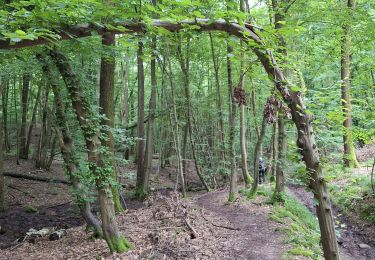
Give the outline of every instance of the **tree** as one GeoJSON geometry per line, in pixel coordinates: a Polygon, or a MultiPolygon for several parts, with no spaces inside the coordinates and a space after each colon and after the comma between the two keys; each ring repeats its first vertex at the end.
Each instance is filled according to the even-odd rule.
{"type": "Polygon", "coordinates": [[[351,48],[352,26],[352,22],[355,9],[355,0],[347,0],[347,8],[349,9],[350,17],[345,23],[343,27],[344,34],[342,39],[341,48],[341,94],[342,107],[343,113],[345,118],[343,123],[344,131],[343,137],[344,149],[344,165],[347,167],[357,167],[359,166],[358,162],[356,158],[355,149],[353,142],[352,131],[352,114],[350,94],[351,70],[351,57],[352,53],[351,48]]]}
{"type": "MultiPolygon", "coordinates": [[[[114,147],[114,140],[113,135],[111,131],[114,127],[115,114],[114,109],[114,82],[115,64],[115,60],[113,55],[105,56],[103,55],[101,59],[100,74],[100,94],[99,99],[100,111],[105,117],[103,120],[102,125],[107,126],[102,131],[104,138],[100,138],[103,145],[108,151],[108,155],[112,163],[112,173],[114,180],[117,180],[117,176],[115,168],[114,147]]],[[[120,212],[124,212],[120,201],[120,197],[118,187],[112,185],[112,190],[114,203],[116,211],[120,212]]],[[[106,47],[115,45],[115,35],[111,34],[106,34],[102,36],[102,44],[106,47]]]]}
{"type": "Polygon", "coordinates": [[[145,142],[144,137],[145,133],[144,128],[144,91],[145,85],[144,80],[145,82],[143,59],[143,42],[139,40],[138,47],[137,57],[138,77],[138,114],[137,133],[138,137],[137,144],[137,154],[136,152],[137,158],[136,160],[137,164],[137,174],[136,193],[137,198],[144,198],[146,195],[146,183],[144,161],[144,144],[145,142]]]}
{"type": "Polygon", "coordinates": [[[111,168],[112,162],[103,160],[103,155],[100,153],[101,143],[98,135],[100,130],[99,120],[95,120],[95,113],[91,107],[82,90],[78,79],[76,75],[73,71],[66,57],[60,52],[56,50],[51,50],[49,54],[62,76],[68,90],[71,101],[76,114],[77,119],[79,123],[85,139],[90,169],[96,180],[96,185],[98,192],[102,223],[102,229],[104,237],[109,247],[111,252],[123,252],[130,248],[131,244],[121,235],[118,229],[115,217],[115,209],[112,194],[110,187],[111,179],[113,178],[112,171],[106,171],[106,169],[111,168]]]}

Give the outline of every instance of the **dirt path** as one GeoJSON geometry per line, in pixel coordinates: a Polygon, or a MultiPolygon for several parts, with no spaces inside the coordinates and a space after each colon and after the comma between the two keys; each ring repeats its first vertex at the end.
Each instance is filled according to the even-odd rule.
{"type": "MultiPolygon", "coordinates": [[[[340,237],[338,240],[340,248],[344,254],[352,259],[361,260],[371,260],[375,259],[375,226],[370,224],[357,223],[358,221],[345,215],[340,213],[340,209],[334,206],[334,216],[337,223],[336,228],[340,232],[340,237]],[[371,248],[368,249],[359,247],[360,244],[365,244],[370,246],[371,248]]],[[[301,186],[290,185],[288,188],[291,193],[306,206],[309,210],[315,214],[315,208],[313,205],[313,194],[307,191],[301,186]]]]}
{"type": "Polygon", "coordinates": [[[219,238],[217,242],[222,244],[222,250],[214,254],[211,259],[247,259],[278,260],[282,258],[282,254],[286,251],[287,247],[282,241],[282,235],[274,230],[278,225],[270,221],[268,215],[271,211],[271,208],[263,205],[261,206],[254,203],[245,203],[231,205],[226,203],[228,192],[227,190],[222,190],[205,194],[200,196],[195,199],[196,205],[204,209],[205,214],[209,214],[213,217],[221,218],[230,227],[240,229],[233,232],[228,233],[224,240],[219,238]]]}

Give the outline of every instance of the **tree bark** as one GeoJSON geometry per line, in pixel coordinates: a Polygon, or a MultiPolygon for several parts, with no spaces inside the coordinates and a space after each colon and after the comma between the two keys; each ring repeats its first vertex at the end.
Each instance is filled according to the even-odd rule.
{"type": "Polygon", "coordinates": [[[54,62],[59,71],[62,76],[67,87],[72,104],[85,139],[86,147],[88,152],[89,168],[96,180],[96,186],[98,191],[99,201],[101,212],[102,226],[103,234],[111,252],[123,252],[129,249],[131,245],[120,233],[116,223],[115,210],[111,189],[109,184],[111,176],[106,175],[103,169],[105,163],[103,160],[103,155],[99,153],[101,144],[100,140],[98,136],[98,132],[92,131],[92,129],[100,129],[99,123],[94,120],[91,120],[94,111],[83,92],[78,79],[67,59],[62,53],[56,50],[51,50],[49,54],[54,62]]]}
{"type": "MultiPolygon", "coordinates": [[[[172,130],[174,133],[175,146],[177,161],[178,170],[178,174],[180,177],[183,197],[186,197],[186,192],[185,177],[184,175],[185,169],[183,166],[183,158],[181,155],[180,133],[180,130],[178,117],[176,105],[175,91],[173,78],[172,67],[170,61],[167,56],[165,59],[168,63],[169,69],[169,77],[170,81],[171,95],[173,110],[173,120],[175,128],[174,131],[172,127],[172,130]]],[[[175,178],[178,179],[178,176],[175,178]]]]}
{"type": "Polygon", "coordinates": [[[47,85],[47,86],[44,90],[44,95],[42,103],[42,116],[41,129],[38,143],[38,147],[36,153],[35,165],[37,169],[43,168],[41,169],[46,169],[47,163],[48,157],[47,159],[47,154],[49,146],[50,132],[51,128],[50,127],[50,122],[49,117],[50,119],[49,110],[50,110],[48,106],[49,98],[49,87],[51,87],[47,85]]]}
{"type": "MultiPolygon", "coordinates": [[[[100,75],[100,94],[99,99],[100,113],[104,114],[105,118],[101,124],[106,127],[101,130],[102,134],[106,137],[101,140],[102,145],[108,150],[107,156],[109,157],[110,165],[107,167],[111,169],[113,181],[117,181],[117,176],[115,164],[115,158],[114,139],[111,131],[114,127],[114,120],[115,116],[114,109],[114,83],[115,63],[115,59],[114,55],[106,56],[101,58],[100,75]]],[[[111,186],[115,208],[117,212],[125,212],[120,201],[120,197],[118,188],[114,186],[111,186]]],[[[111,34],[104,34],[102,37],[102,44],[104,48],[114,46],[115,44],[115,35],[111,34]]]]}
{"type": "Polygon", "coordinates": [[[76,203],[78,204],[81,214],[86,222],[89,229],[93,229],[95,237],[103,237],[103,235],[99,220],[96,217],[92,212],[90,203],[89,203],[87,195],[80,182],[77,170],[79,168],[79,164],[73,148],[73,139],[68,124],[68,119],[65,113],[66,109],[63,100],[59,87],[53,80],[53,74],[44,56],[38,53],[37,58],[41,62],[43,71],[47,79],[48,85],[49,83],[53,91],[56,110],[55,114],[56,118],[56,123],[58,127],[57,132],[61,152],[64,162],[64,167],[72,185],[77,195],[76,198],[76,203]]]}
{"type": "Polygon", "coordinates": [[[350,92],[351,66],[351,47],[352,21],[355,9],[355,0],[347,0],[347,7],[351,17],[349,21],[345,21],[346,24],[343,26],[344,34],[341,45],[341,91],[342,108],[345,119],[343,123],[344,135],[343,133],[344,153],[344,166],[349,167],[358,167],[359,165],[356,157],[352,134],[352,114],[350,92]]]}
{"type": "Polygon", "coordinates": [[[218,57],[216,56],[212,34],[211,33],[209,34],[210,38],[211,48],[214,71],[216,87],[216,109],[218,114],[219,132],[218,134],[219,138],[219,155],[222,162],[223,164],[225,161],[225,151],[224,146],[225,148],[224,129],[224,123],[222,107],[222,100],[220,88],[219,68],[218,57]]]}
{"type": "Polygon", "coordinates": [[[3,119],[2,117],[3,123],[3,127],[4,133],[3,131],[4,137],[4,147],[6,152],[10,151],[10,145],[8,129],[8,108],[9,88],[9,80],[6,78],[5,77],[1,83],[2,85],[2,94],[1,92],[2,97],[2,101],[3,119]]]}
{"type": "Polygon", "coordinates": [[[277,125],[278,123],[278,158],[276,166],[276,190],[275,190],[277,197],[278,202],[283,202],[281,194],[286,191],[285,190],[285,177],[284,173],[285,157],[287,149],[286,135],[284,118],[285,114],[281,111],[279,111],[277,125]]]}
{"type": "Polygon", "coordinates": [[[35,103],[33,108],[32,117],[29,127],[27,137],[26,149],[27,155],[28,156],[29,151],[32,137],[32,133],[34,125],[36,121],[36,116],[38,108],[40,102],[40,98],[42,89],[42,87],[40,84],[38,87],[37,95],[35,99],[35,103]]]}
{"type": "Polygon", "coordinates": [[[145,167],[144,171],[143,180],[142,179],[143,186],[142,188],[144,193],[147,194],[148,192],[149,180],[152,169],[152,160],[154,149],[154,142],[153,138],[155,113],[156,109],[156,97],[157,93],[156,92],[157,88],[156,65],[156,54],[155,56],[156,48],[156,36],[153,36],[151,46],[153,53],[151,60],[151,94],[149,104],[149,113],[147,129],[147,135],[145,153],[144,160],[145,158],[144,167],[145,167]]]}
{"type": "Polygon", "coordinates": [[[21,117],[20,136],[20,144],[19,157],[23,159],[28,159],[28,152],[26,149],[27,145],[27,137],[26,135],[27,121],[28,105],[29,93],[31,77],[33,77],[29,74],[25,74],[22,78],[22,90],[21,99],[22,113],[21,117]]]}
{"type": "Polygon", "coordinates": [[[266,131],[267,125],[266,118],[263,114],[263,118],[261,127],[260,134],[257,141],[254,151],[253,171],[253,181],[251,190],[251,194],[255,195],[257,191],[259,180],[259,161],[261,154],[262,145],[266,131]]]}
{"type": "MultiPolygon", "coordinates": [[[[246,187],[249,187],[251,183],[251,180],[248,169],[248,164],[247,162],[248,158],[246,142],[246,122],[245,105],[247,104],[241,103],[240,106],[240,138],[241,154],[241,158],[242,172],[244,180],[246,187]]],[[[240,87],[244,92],[245,94],[245,74],[244,59],[244,55],[241,51],[240,70],[241,76],[240,87]]],[[[245,9],[244,0],[240,0],[240,11],[245,13],[245,9]]],[[[243,41],[241,39],[241,50],[243,46],[243,41]]]]}
{"type": "Polygon", "coordinates": [[[6,209],[6,198],[5,200],[6,194],[6,185],[4,176],[3,171],[4,152],[3,145],[3,138],[4,140],[3,131],[3,125],[2,118],[0,118],[0,212],[5,211],[6,209]]]}
{"type": "MultiPolygon", "coordinates": [[[[229,55],[233,51],[232,47],[227,44],[227,68],[228,90],[230,99],[229,106],[229,138],[231,166],[230,187],[228,201],[232,202],[236,200],[238,193],[237,177],[236,156],[235,141],[234,143],[235,137],[235,132],[236,104],[234,103],[233,92],[232,68],[231,61],[229,55]]],[[[246,184],[246,179],[245,182],[246,184]]]]}
{"type": "Polygon", "coordinates": [[[143,43],[140,41],[138,44],[137,60],[138,72],[138,118],[137,133],[138,137],[137,146],[137,171],[136,194],[137,198],[143,198],[147,195],[144,189],[144,185],[145,185],[144,181],[145,177],[144,176],[145,172],[144,161],[144,149],[145,143],[144,136],[145,138],[144,121],[144,83],[145,79],[144,75],[143,54],[143,43]]]}

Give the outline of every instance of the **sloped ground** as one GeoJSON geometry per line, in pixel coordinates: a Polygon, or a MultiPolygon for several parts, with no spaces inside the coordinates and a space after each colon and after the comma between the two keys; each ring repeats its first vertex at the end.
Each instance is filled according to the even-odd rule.
{"type": "MultiPolygon", "coordinates": [[[[338,207],[334,207],[334,215],[336,223],[336,228],[340,235],[338,241],[342,252],[351,259],[364,260],[371,260],[375,259],[375,225],[361,220],[354,215],[348,215],[342,214],[340,209],[338,207]],[[372,247],[368,249],[359,247],[360,244],[365,244],[372,247]]],[[[305,190],[304,187],[293,185],[289,185],[290,192],[308,208],[311,212],[315,214],[315,208],[313,205],[313,194],[305,190]]]]}

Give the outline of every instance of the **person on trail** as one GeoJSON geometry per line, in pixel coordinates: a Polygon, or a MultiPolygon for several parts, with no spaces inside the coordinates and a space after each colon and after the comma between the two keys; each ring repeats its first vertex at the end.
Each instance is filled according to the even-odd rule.
{"type": "Polygon", "coordinates": [[[264,183],[265,181],[265,177],[266,167],[265,160],[264,162],[263,158],[259,158],[259,183],[264,183]]]}

